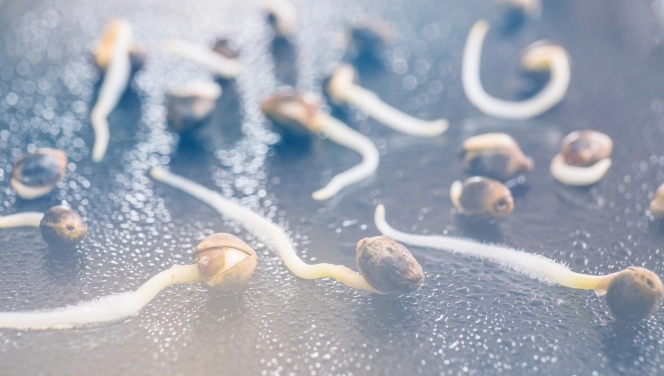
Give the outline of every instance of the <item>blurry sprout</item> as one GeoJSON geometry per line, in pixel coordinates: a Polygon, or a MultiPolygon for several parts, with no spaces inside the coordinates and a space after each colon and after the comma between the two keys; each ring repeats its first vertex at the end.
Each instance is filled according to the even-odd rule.
{"type": "Polygon", "coordinates": [[[332,74],[326,81],[324,87],[333,102],[337,104],[349,104],[356,107],[378,121],[387,126],[405,134],[416,136],[429,137],[433,137],[441,134],[447,130],[448,124],[447,120],[443,119],[431,121],[427,121],[412,117],[390,106],[384,102],[373,92],[363,88],[355,83],[357,76],[355,69],[351,66],[347,64],[342,64],[336,68],[332,74]]]}
{"type": "Polygon", "coordinates": [[[513,198],[510,190],[504,185],[498,181],[484,177],[471,177],[463,182],[459,181],[455,181],[450,188],[450,196],[451,200],[456,207],[461,210],[463,215],[478,217],[491,217],[496,218],[506,216],[513,210],[514,206],[513,198]]]}
{"type": "Polygon", "coordinates": [[[651,202],[650,201],[649,209],[652,215],[657,219],[664,219],[664,184],[661,184],[658,188],[651,202]]]}
{"type": "Polygon", "coordinates": [[[555,179],[564,184],[574,186],[584,186],[591,185],[599,181],[606,173],[610,167],[612,162],[609,157],[612,151],[613,143],[611,139],[606,135],[602,133],[590,130],[585,130],[571,133],[562,140],[561,152],[553,158],[550,167],[550,171],[555,179]]]}
{"type": "Polygon", "coordinates": [[[41,330],[48,329],[64,329],[119,321],[135,315],[162,290],[172,285],[201,283],[211,288],[223,291],[234,291],[246,285],[256,266],[256,253],[241,240],[229,234],[214,234],[204,239],[197,247],[195,255],[196,263],[192,265],[177,265],[154,276],[135,291],[109,295],[60,308],[18,312],[0,312],[0,328],[41,330]]]}
{"type": "Polygon", "coordinates": [[[34,212],[28,212],[18,213],[0,217],[0,228],[27,227],[39,227],[43,238],[46,243],[52,246],[65,247],[72,246],[80,242],[85,236],[87,232],[87,225],[76,211],[70,208],[63,206],[54,206],[44,213],[34,212]]]}
{"type": "Polygon", "coordinates": [[[345,36],[346,48],[346,59],[352,61],[356,61],[364,59],[369,59],[372,61],[380,61],[384,58],[386,49],[394,41],[394,33],[391,27],[384,22],[376,19],[366,19],[355,24],[347,31],[345,36]]]}
{"type": "Polygon", "coordinates": [[[167,94],[167,120],[169,129],[177,133],[185,133],[194,129],[205,121],[215,109],[217,100],[223,91],[217,83],[204,81],[189,83],[172,88],[167,94]]]}
{"type": "Polygon", "coordinates": [[[485,36],[489,28],[488,22],[481,20],[474,25],[469,34],[463,54],[462,73],[462,80],[464,91],[470,102],[483,112],[491,116],[508,119],[527,119],[538,116],[547,111],[561,101],[564,97],[570,82],[570,58],[563,47],[542,41],[534,43],[526,49],[522,58],[522,64],[525,69],[532,70],[549,70],[551,76],[549,81],[543,89],[533,97],[522,101],[507,101],[498,99],[491,96],[484,90],[480,78],[480,64],[482,47],[485,36]]]}
{"type": "Polygon", "coordinates": [[[57,149],[43,148],[21,156],[14,161],[12,176],[10,180],[10,184],[20,197],[28,200],[38,198],[47,194],[54,189],[57,184],[63,179],[67,164],[67,157],[65,153],[57,149]]]}
{"type": "Polygon", "coordinates": [[[297,11],[296,9],[290,0],[265,0],[263,3],[263,8],[268,17],[268,21],[273,28],[277,36],[282,37],[287,37],[291,35],[297,26],[297,11]]]}
{"type": "Polygon", "coordinates": [[[285,266],[298,277],[304,279],[333,278],[346,285],[353,288],[379,294],[400,293],[417,290],[422,283],[423,274],[419,265],[407,249],[389,238],[383,237],[363,239],[357,244],[357,257],[358,265],[363,274],[360,274],[345,266],[324,263],[308,264],[301,260],[295,251],[287,234],[279,227],[266,218],[241,205],[189,180],[169,172],[162,168],[155,167],[149,172],[152,178],[184,192],[205,203],[226,217],[238,222],[260,239],[276,249],[285,266]]]}
{"type": "Polygon", "coordinates": [[[568,288],[594,290],[598,296],[606,296],[607,305],[614,317],[620,320],[632,322],[647,318],[655,312],[662,300],[664,288],[659,277],[647,269],[632,266],[622,271],[602,276],[595,276],[573,272],[566,266],[546,257],[499,245],[482,243],[466,239],[443,236],[407,234],[393,228],[385,221],[385,209],[383,205],[378,205],[375,212],[375,223],[380,232],[401,242],[417,246],[432,248],[489,261],[543,283],[560,285],[568,288]]]}
{"type": "Polygon", "coordinates": [[[344,188],[366,178],[375,172],[379,163],[379,154],[375,145],[365,136],[347,126],[343,123],[320,110],[319,100],[310,95],[297,92],[289,89],[273,95],[265,99],[261,105],[261,109],[273,122],[289,127],[297,127],[303,131],[324,133],[331,140],[358,152],[362,157],[362,162],[354,167],[333,177],[327,186],[313,193],[312,197],[316,200],[325,200],[331,198],[344,188]]]}
{"type": "Polygon", "coordinates": [[[241,63],[235,54],[224,54],[231,50],[223,49],[217,44],[211,49],[195,44],[181,40],[172,40],[165,44],[166,51],[192,61],[202,66],[214,74],[223,79],[233,79],[238,75],[242,68],[241,63]]]}
{"type": "Polygon", "coordinates": [[[487,133],[466,139],[463,143],[460,155],[464,170],[471,175],[485,176],[502,181],[506,181],[513,178],[518,174],[530,172],[534,166],[532,159],[524,155],[516,141],[509,135],[502,133],[487,133]]]}
{"type": "Polygon", "coordinates": [[[102,83],[97,100],[91,112],[91,122],[95,136],[95,140],[92,152],[92,160],[97,163],[102,160],[107,150],[109,139],[109,126],[107,118],[117,105],[122,95],[126,90],[131,74],[131,66],[130,51],[132,44],[133,32],[130,24],[123,20],[111,20],[107,26],[102,37],[104,48],[97,51],[108,51],[109,58],[96,58],[97,64],[106,67],[102,83]]]}

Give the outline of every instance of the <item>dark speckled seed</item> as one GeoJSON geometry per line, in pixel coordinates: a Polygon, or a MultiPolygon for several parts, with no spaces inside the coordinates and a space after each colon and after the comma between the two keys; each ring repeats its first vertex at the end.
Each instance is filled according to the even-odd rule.
{"type": "Polygon", "coordinates": [[[501,217],[510,213],[514,207],[513,198],[509,189],[504,185],[498,181],[484,177],[472,177],[463,182],[462,190],[458,200],[464,214],[470,216],[480,216],[501,217]]]}
{"type": "Polygon", "coordinates": [[[396,294],[416,291],[423,284],[424,276],[421,266],[404,246],[386,235],[362,239],[357,245],[357,263],[362,274],[372,287],[386,294],[396,294]]]}
{"type": "Polygon", "coordinates": [[[22,184],[29,187],[42,187],[56,184],[63,178],[67,161],[65,154],[61,151],[54,149],[41,149],[37,151],[20,157],[14,162],[13,178],[22,184]]]}
{"type": "Polygon", "coordinates": [[[62,206],[54,206],[45,212],[39,226],[41,231],[42,237],[49,245],[56,246],[71,246],[76,244],[82,240],[85,236],[87,231],[87,225],[75,210],[62,206]]]}
{"type": "Polygon", "coordinates": [[[611,312],[616,319],[624,321],[633,322],[647,318],[655,312],[662,300],[662,296],[664,293],[664,288],[660,279],[657,275],[646,269],[638,267],[631,267],[616,275],[609,284],[606,296],[607,304],[611,312]]]}

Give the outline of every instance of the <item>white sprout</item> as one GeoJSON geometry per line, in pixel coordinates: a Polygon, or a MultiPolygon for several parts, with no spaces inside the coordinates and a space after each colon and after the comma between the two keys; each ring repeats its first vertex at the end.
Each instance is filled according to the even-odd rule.
{"type": "Polygon", "coordinates": [[[379,294],[381,293],[369,285],[362,275],[345,266],[325,263],[313,264],[308,264],[301,260],[295,251],[287,234],[281,228],[262,216],[243,206],[224,197],[219,194],[185,178],[174,174],[162,168],[155,167],[149,172],[152,178],[184,192],[205,203],[227,218],[237,221],[256,236],[275,248],[288,269],[298,277],[304,279],[333,278],[346,285],[353,288],[379,294]]]}
{"type": "Polygon", "coordinates": [[[554,284],[577,289],[587,289],[594,290],[598,296],[604,295],[614,274],[601,276],[594,276],[573,272],[565,265],[543,256],[534,254],[500,245],[483,243],[466,239],[444,236],[407,234],[393,228],[385,221],[385,209],[384,205],[377,205],[375,213],[375,223],[379,231],[383,234],[401,242],[417,246],[436,249],[489,261],[528,277],[549,284],[554,284]]]}
{"type": "Polygon", "coordinates": [[[161,291],[170,286],[180,284],[192,284],[204,282],[204,279],[200,276],[197,265],[187,265],[185,266],[175,266],[156,275],[150,279],[135,291],[110,295],[68,306],[59,308],[30,311],[6,312],[0,312],[0,328],[44,330],[45,329],[64,329],[119,321],[135,315],[161,291]]]}
{"type": "Polygon", "coordinates": [[[523,58],[522,63],[526,69],[534,70],[549,69],[551,76],[546,86],[532,98],[517,102],[501,100],[490,96],[483,88],[480,78],[480,64],[482,47],[485,36],[489,28],[488,21],[479,20],[472,28],[468,36],[466,45],[463,52],[462,77],[464,92],[472,104],[488,115],[508,119],[528,119],[542,114],[561,101],[564,97],[570,82],[570,66],[569,57],[564,49],[560,46],[537,42],[528,48],[523,58]]]}
{"type": "Polygon", "coordinates": [[[297,26],[297,11],[296,9],[290,0],[265,0],[263,4],[263,9],[274,18],[274,27],[276,32],[279,36],[286,37],[293,33],[294,30],[297,26]]]}
{"type": "Polygon", "coordinates": [[[37,212],[23,212],[0,217],[0,228],[27,227],[39,227],[44,214],[37,212]]]}
{"type": "Polygon", "coordinates": [[[602,159],[590,166],[582,167],[568,165],[561,154],[557,154],[553,159],[550,166],[550,171],[553,177],[558,181],[564,184],[572,186],[586,186],[591,185],[599,181],[608,171],[612,163],[611,158],[606,158],[602,159]]]}
{"type": "Polygon", "coordinates": [[[105,70],[103,80],[96,103],[91,112],[91,122],[95,136],[95,140],[92,152],[92,161],[99,162],[103,159],[107,149],[109,140],[109,126],[107,118],[117,105],[123,93],[125,92],[129,82],[131,71],[130,50],[132,43],[132,30],[131,26],[128,22],[121,20],[115,20],[111,26],[115,35],[111,48],[110,60],[105,70]]]}
{"type": "Polygon", "coordinates": [[[447,119],[441,119],[430,121],[422,120],[411,116],[402,112],[382,101],[375,93],[360,86],[354,83],[355,70],[347,64],[343,64],[334,71],[330,80],[328,87],[328,92],[335,102],[348,103],[360,109],[379,122],[397,131],[408,135],[424,137],[434,137],[443,133],[447,130],[449,125],[447,119]]]}
{"type": "Polygon", "coordinates": [[[190,60],[200,65],[220,77],[226,79],[232,79],[236,77],[242,68],[240,61],[235,58],[230,58],[222,55],[208,48],[181,40],[174,40],[166,43],[165,46],[166,51],[190,60]]]}
{"type": "Polygon", "coordinates": [[[362,180],[368,177],[375,172],[379,164],[379,153],[376,147],[370,139],[358,132],[331,116],[321,113],[317,118],[321,131],[329,137],[334,142],[347,147],[359,153],[362,157],[362,162],[348,170],[334,176],[326,186],[312,193],[312,197],[316,200],[325,200],[334,196],[340,191],[346,187],[362,180]]]}

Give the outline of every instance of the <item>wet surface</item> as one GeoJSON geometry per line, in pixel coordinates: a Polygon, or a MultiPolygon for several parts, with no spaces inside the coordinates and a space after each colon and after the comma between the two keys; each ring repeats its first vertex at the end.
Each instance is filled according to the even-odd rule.
{"type": "Polygon", "coordinates": [[[418,293],[398,298],[379,297],[353,291],[330,280],[306,281],[295,278],[274,253],[237,224],[224,220],[215,211],[175,190],[153,182],[145,175],[151,165],[169,165],[172,171],[236,199],[269,217],[288,230],[300,255],[309,262],[337,262],[355,268],[355,244],[360,238],[379,235],[371,219],[376,203],[386,204],[388,221],[397,229],[422,234],[447,234],[509,244],[565,262],[578,272],[607,273],[637,264],[664,276],[661,247],[664,229],[645,212],[656,187],[664,181],[664,66],[655,41],[663,35],[649,1],[546,1],[542,20],[528,22],[517,33],[491,28],[483,52],[482,79],[488,92],[502,98],[519,98],[542,83],[518,70],[519,51],[540,37],[565,45],[573,59],[572,83],[564,101],[547,114],[530,121],[504,121],[486,117],[467,103],[460,84],[460,57],[467,32],[474,21],[485,17],[499,25],[499,13],[490,2],[420,1],[416,7],[405,1],[319,1],[315,8],[297,0],[302,24],[292,43],[276,41],[254,2],[217,1],[169,2],[150,1],[84,2],[58,1],[0,1],[0,215],[23,211],[42,211],[63,202],[77,209],[89,223],[88,237],[72,253],[48,249],[36,229],[2,229],[0,311],[57,307],[102,295],[132,290],[152,275],[177,263],[189,263],[196,243],[213,232],[231,232],[246,240],[259,254],[259,265],[247,291],[224,297],[197,287],[173,287],[162,293],[137,316],[117,324],[63,331],[0,331],[0,366],[3,374],[432,374],[509,374],[652,375],[664,373],[664,316],[661,311],[642,323],[630,325],[613,321],[602,299],[590,292],[543,285],[489,264],[418,247],[409,247],[424,268],[425,283],[418,293]],[[387,19],[400,33],[388,56],[387,70],[359,66],[362,84],[402,110],[427,119],[448,117],[451,129],[440,138],[420,139],[397,134],[351,109],[334,109],[334,114],[369,136],[381,150],[381,164],[375,176],[322,204],[309,197],[335,174],[360,161],[357,155],[324,139],[315,139],[308,149],[273,145],[278,139],[259,111],[259,100],[285,83],[316,91],[330,66],[344,55],[338,43],[344,25],[363,13],[387,19]],[[459,143],[467,137],[492,130],[512,134],[536,164],[525,185],[514,191],[516,209],[505,219],[487,223],[469,221],[457,215],[449,198],[449,185],[464,176],[456,154],[459,143]],[[165,130],[164,92],[170,85],[210,76],[194,64],[161,52],[162,41],[173,37],[208,45],[220,36],[230,36],[240,47],[245,69],[236,82],[227,83],[211,123],[191,138],[183,141],[165,130]],[[88,118],[100,80],[89,52],[108,17],[125,17],[135,26],[135,38],[151,57],[109,119],[112,128],[109,150],[101,165],[90,162],[92,135],[88,118]],[[592,127],[611,136],[615,143],[612,168],[600,183],[590,188],[567,188],[555,183],[547,170],[564,134],[592,127]],[[67,152],[70,161],[66,178],[51,195],[30,202],[19,199],[9,187],[12,159],[40,147],[56,147],[67,152]]]}

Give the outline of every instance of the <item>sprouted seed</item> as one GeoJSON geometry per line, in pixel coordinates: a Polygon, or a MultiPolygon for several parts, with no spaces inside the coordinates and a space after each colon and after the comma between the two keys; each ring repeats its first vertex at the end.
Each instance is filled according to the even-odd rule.
{"type": "Polygon", "coordinates": [[[201,283],[211,288],[227,292],[236,290],[246,285],[256,266],[257,258],[255,251],[235,236],[228,234],[214,234],[204,239],[197,247],[194,256],[197,263],[190,265],[176,265],[152,277],[135,291],[114,294],[60,308],[17,312],[0,312],[0,328],[41,330],[50,329],[63,329],[114,322],[134,316],[162,290],[173,285],[201,283]]]}
{"type": "Polygon", "coordinates": [[[399,293],[416,290],[421,284],[423,277],[421,269],[408,250],[394,241],[381,238],[362,239],[357,245],[357,258],[360,270],[367,273],[366,277],[345,266],[325,263],[307,264],[296,253],[286,232],[266,218],[239,204],[224,197],[217,193],[189,180],[158,167],[153,167],[150,172],[152,178],[186,193],[210,206],[222,215],[239,223],[276,250],[287,268],[298,277],[304,279],[332,278],[352,288],[379,294],[399,293]],[[378,283],[374,287],[371,282],[378,283]],[[419,282],[418,275],[422,275],[419,282]]]}
{"type": "Polygon", "coordinates": [[[167,121],[169,129],[177,133],[185,133],[193,130],[203,123],[215,109],[217,100],[221,95],[222,91],[221,87],[217,83],[205,81],[194,82],[174,87],[167,93],[167,121]]]}
{"type": "Polygon", "coordinates": [[[471,175],[485,176],[502,181],[506,181],[520,174],[530,172],[534,166],[532,159],[524,155],[516,141],[509,135],[502,133],[487,133],[466,139],[463,143],[460,155],[464,170],[471,175]]]}
{"type": "Polygon", "coordinates": [[[550,167],[550,171],[553,177],[558,181],[564,184],[574,186],[586,186],[591,185],[599,181],[608,171],[612,163],[610,156],[613,145],[612,140],[606,135],[602,133],[590,130],[585,130],[571,133],[563,139],[561,147],[561,152],[553,158],[550,167]]]}
{"type": "Polygon", "coordinates": [[[296,9],[290,0],[265,0],[263,3],[263,8],[267,15],[268,21],[273,28],[277,36],[282,37],[288,37],[293,33],[297,26],[297,11],[296,9]]]}
{"type": "Polygon", "coordinates": [[[216,43],[211,49],[195,44],[181,40],[172,40],[165,44],[166,51],[192,61],[200,65],[222,79],[234,79],[242,69],[242,65],[237,56],[222,54],[216,43]]]}
{"type": "Polygon", "coordinates": [[[109,126],[107,118],[117,105],[122,95],[126,91],[131,74],[131,66],[130,51],[132,44],[133,32],[130,24],[123,20],[112,20],[107,26],[102,37],[110,50],[110,54],[97,100],[91,112],[91,122],[95,136],[94,146],[92,152],[92,158],[93,162],[99,162],[103,159],[107,149],[109,140],[109,126]]]}
{"type": "Polygon", "coordinates": [[[466,179],[463,183],[460,181],[455,181],[450,188],[450,199],[463,215],[482,218],[487,217],[497,218],[507,216],[514,209],[514,201],[510,190],[503,184],[498,181],[484,177],[473,177],[466,179]]]}
{"type": "Polygon", "coordinates": [[[661,302],[664,294],[664,287],[659,277],[651,271],[644,268],[633,266],[612,274],[596,276],[573,272],[568,266],[543,256],[499,245],[483,243],[471,240],[446,236],[408,234],[392,228],[385,220],[385,206],[377,205],[375,213],[375,224],[380,232],[403,243],[436,249],[489,261],[545,284],[557,284],[568,288],[594,290],[598,296],[606,296],[607,305],[614,317],[620,320],[632,322],[647,318],[654,313],[661,302]]]}
{"type": "Polygon", "coordinates": [[[85,236],[87,231],[87,225],[75,210],[59,205],[51,208],[44,213],[34,212],[28,212],[18,213],[0,217],[0,228],[27,227],[39,227],[43,238],[49,245],[58,246],[69,246],[74,245],[81,241],[85,236]]]}
{"type": "Polygon", "coordinates": [[[376,171],[379,163],[379,154],[375,145],[365,136],[324,112],[320,108],[320,101],[309,94],[303,94],[290,89],[275,94],[265,99],[261,105],[262,111],[272,120],[276,123],[291,127],[298,127],[309,132],[323,132],[330,140],[347,147],[359,153],[362,157],[362,162],[354,167],[333,177],[326,186],[311,195],[316,200],[325,200],[330,198],[346,187],[367,178],[376,171]]]}
{"type": "Polygon", "coordinates": [[[655,219],[664,219],[664,183],[657,188],[655,195],[650,203],[649,210],[655,219]]]}
{"type": "Polygon", "coordinates": [[[549,110],[563,99],[570,82],[570,58],[563,47],[542,41],[536,42],[525,50],[521,63],[526,70],[549,70],[551,78],[543,89],[533,97],[522,101],[508,101],[495,98],[488,94],[483,88],[480,77],[480,64],[482,47],[485,36],[489,28],[488,21],[480,20],[472,28],[467,39],[463,54],[462,73],[462,82],[465,93],[471,103],[485,113],[491,116],[508,119],[529,119],[540,115],[549,110]]]}
{"type": "Polygon", "coordinates": [[[383,102],[375,93],[364,88],[355,83],[357,76],[355,69],[346,63],[338,66],[326,81],[324,87],[333,102],[337,104],[349,104],[356,107],[381,123],[393,129],[408,135],[426,137],[438,136],[446,131],[449,123],[444,119],[429,121],[422,120],[411,116],[400,111],[383,102]]]}
{"type": "Polygon", "coordinates": [[[67,157],[65,153],[57,149],[43,148],[21,156],[14,161],[12,176],[10,180],[10,185],[17,193],[19,197],[29,200],[44,196],[53,190],[56,186],[63,178],[65,174],[67,162],[67,157]]]}
{"type": "Polygon", "coordinates": [[[76,211],[70,208],[59,205],[51,208],[44,213],[34,212],[28,212],[18,213],[0,217],[0,228],[27,227],[39,227],[44,241],[51,246],[66,247],[72,246],[80,242],[85,236],[87,232],[87,225],[76,211]]]}

